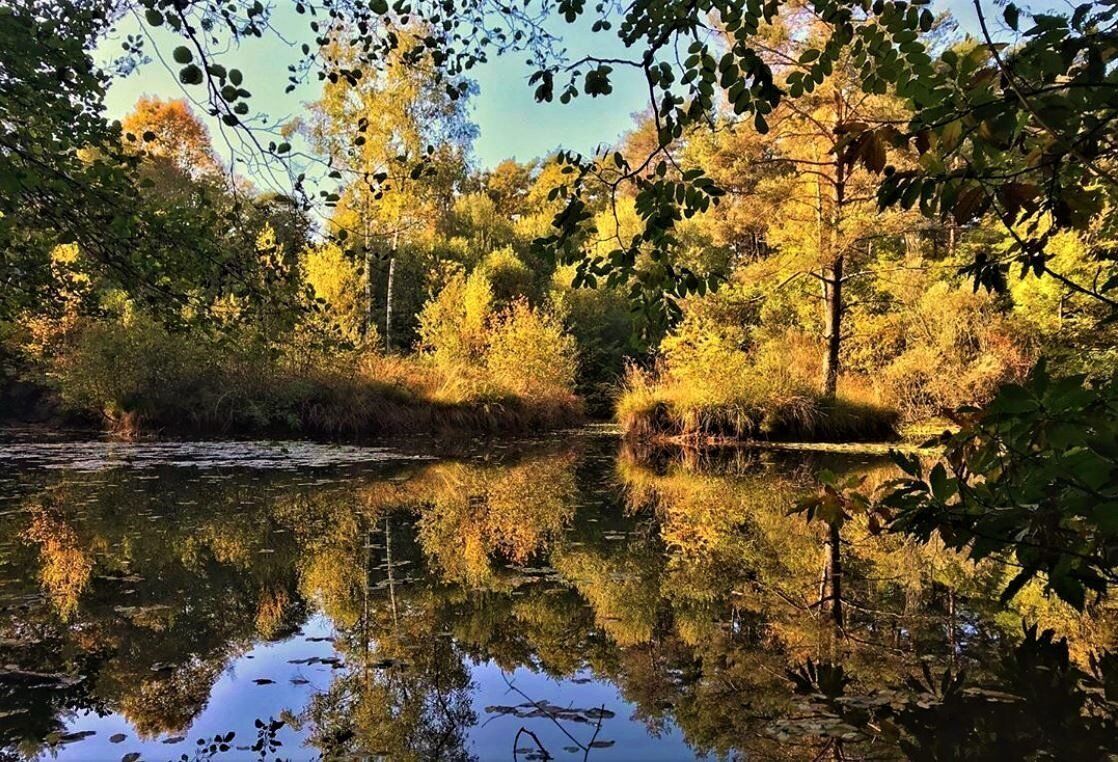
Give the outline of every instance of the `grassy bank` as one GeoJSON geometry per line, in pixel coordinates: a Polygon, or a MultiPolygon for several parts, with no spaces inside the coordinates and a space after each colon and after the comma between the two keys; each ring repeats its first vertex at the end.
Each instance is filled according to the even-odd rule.
{"type": "Polygon", "coordinates": [[[848,390],[841,390],[835,399],[827,399],[801,385],[780,387],[768,385],[762,387],[728,383],[699,389],[676,380],[669,374],[651,374],[631,370],[617,404],[617,417],[626,437],[645,440],[677,439],[698,441],[749,440],[840,442],[861,442],[891,440],[897,437],[899,413],[862,396],[861,400],[848,390]]]}
{"type": "Polygon", "coordinates": [[[626,393],[619,404],[618,417],[626,436],[641,439],[678,439],[707,441],[730,440],[753,440],[839,442],[865,442],[891,440],[897,437],[897,413],[879,406],[838,398],[834,400],[800,397],[772,404],[732,403],[723,406],[689,405],[652,395],[639,399],[626,393]]]}
{"type": "MultiPolygon", "coordinates": [[[[441,331],[412,354],[395,355],[319,341],[316,333],[297,329],[283,333],[281,342],[258,330],[224,331],[217,337],[201,331],[173,331],[138,314],[112,319],[79,318],[66,325],[52,322],[43,342],[30,329],[8,342],[22,348],[19,377],[42,388],[56,419],[91,421],[124,438],[141,434],[286,435],[326,438],[348,438],[436,433],[523,433],[571,425],[582,420],[582,401],[573,393],[575,365],[573,344],[553,316],[518,302],[474,327],[469,347],[462,347],[463,322],[453,314],[432,325],[441,331]]],[[[11,418],[26,411],[7,410],[11,418]]]]}

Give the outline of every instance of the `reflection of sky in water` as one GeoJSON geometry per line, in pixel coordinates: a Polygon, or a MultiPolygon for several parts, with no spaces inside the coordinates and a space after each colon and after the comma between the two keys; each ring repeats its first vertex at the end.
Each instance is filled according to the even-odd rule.
{"type": "MultiPolygon", "coordinates": [[[[570,752],[567,747],[577,748],[572,740],[549,719],[536,717],[523,719],[508,715],[484,713],[484,707],[498,705],[517,705],[525,703],[525,697],[509,689],[509,682],[537,703],[584,709],[604,707],[616,715],[603,720],[596,741],[612,745],[594,748],[589,757],[596,760],[675,760],[688,759],[694,756],[675,727],[669,724],[659,739],[650,739],[646,727],[630,717],[636,708],[623,700],[615,686],[599,681],[583,682],[584,676],[569,680],[558,680],[523,667],[503,677],[499,667],[490,662],[474,666],[472,673],[477,686],[474,696],[475,708],[479,714],[479,723],[470,733],[474,751],[482,760],[511,758],[511,740],[523,726],[537,735],[550,754],[558,759],[583,757],[583,751],[570,752]]],[[[568,722],[563,725],[571,735],[586,747],[594,737],[595,725],[568,722]]],[[[531,749],[535,746],[527,735],[522,735],[518,744],[519,749],[531,749]]]]}
{"type": "MultiPolygon", "coordinates": [[[[332,634],[332,626],[327,618],[317,614],[307,622],[302,633],[282,642],[260,644],[230,663],[213,688],[206,708],[183,734],[186,739],[173,744],[162,743],[177,738],[169,734],[142,741],[124,718],[114,715],[100,718],[91,713],[77,717],[66,725],[69,732],[95,731],[96,735],[63,747],[57,756],[61,760],[118,760],[125,754],[138,751],[144,760],[174,759],[184,752],[192,754],[198,737],[209,739],[218,733],[237,732],[232,745],[251,745],[256,739],[255,718],[279,717],[284,710],[301,711],[315,690],[327,688],[334,671],[327,665],[293,665],[288,660],[335,656],[330,643],[307,641],[307,637],[325,637],[332,634]],[[118,733],[129,736],[123,742],[112,744],[109,738],[118,733]],[[255,679],[272,679],[273,683],[265,685],[254,684],[255,679]],[[307,684],[292,684],[292,678],[307,679],[307,684]]],[[[318,758],[317,750],[302,748],[297,732],[285,726],[277,736],[284,743],[278,755],[295,760],[318,758]]],[[[236,759],[252,756],[250,752],[236,749],[218,759],[236,759]]]]}
{"type": "MultiPolygon", "coordinates": [[[[236,731],[233,746],[249,745],[257,739],[253,719],[300,713],[315,692],[327,689],[337,670],[322,664],[294,664],[290,661],[339,656],[329,641],[315,640],[335,635],[330,619],[318,613],[310,617],[297,635],[278,643],[261,643],[231,662],[212,689],[208,705],[181,736],[165,735],[142,741],[125,719],[115,714],[102,717],[88,711],[66,722],[67,733],[95,732],[83,740],[59,747],[57,759],[65,761],[119,760],[128,753],[139,752],[142,760],[175,759],[184,752],[192,755],[198,738],[210,739],[216,734],[236,731]],[[128,737],[117,744],[109,740],[117,733],[128,737]],[[264,686],[253,682],[259,678],[275,681],[264,686]]],[[[615,715],[603,719],[592,760],[679,760],[694,757],[680,734],[670,723],[658,739],[650,739],[645,726],[631,717],[636,708],[623,700],[615,686],[580,675],[572,680],[558,680],[524,667],[507,674],[489,661],[468,665],[473,682],[472,701],[479,722],[468,731],[469,749],[480,760],[511,759],[512,742],[521,726],[533,731],[555,759],[581,759],[584,751],[570,752],[576,744],[547,717],[520,718],[486,711],[486,707],[525,704],[525,697],[508,688],[510,681],[535,703],[592,710],[603,706],[615,715]]],[[[284,745],[276,752],[280,758],[296,760],[318,759],[318,750],[302,746],[300,732],[285,726],[277,735],[284,745]]],[[[566,722],[562,726],[583,745],[589,745],[595,734],[594,724],[566,722]]],[[[251,757],[251,751],[236,749],[217,758],[223,760],[251,757]]],[[[522,751],[535,747],[527,735],[521,735],[518,746],[522,751]]]]}

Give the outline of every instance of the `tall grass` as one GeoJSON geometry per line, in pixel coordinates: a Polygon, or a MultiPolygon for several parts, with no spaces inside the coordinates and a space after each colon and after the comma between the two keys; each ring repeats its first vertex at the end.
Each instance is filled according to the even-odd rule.
{"type": "Polygon", "coordinates": [[[663,342],[663,357],[650,372],[633,367],[628,370],[615,412],[627,435],[639,438],[674,437],[701,439],[768,439],[828,441],[865,441],[894,437],[897,413],[879,404],[869,386],[846,380],[833,400],[819,394],[819,353],[815,344],[793,330],[776,339],[751,346],[743,330],[702,319],[685,321],[674,334],[663,342]]]}
{"type": "Polygon", "coordinates": [[[805,392],[769,397],[728,396],[723,399],[697,398],[689,387],[637,369],[629,369],[615,412],[626,436],[641,439],[672,438],[713,440],[722,439],[748,440],[859,441],[878,441],[896,437],[897,413],[875,402],[843,391],[833,400],[805,392]]]}
{"type": "Polygon", "coordinates": [[[581,419],[581,409],[570,388],[545,390],[493,383],[439,364],[432,355],[385,356],[366,351],[298,347],[289,342],[277,345],[252,335],[224,336],[218,341],[196,332],[172,333],[150,320],[87,320],[41,361],[64,409],[101,417],[108,429],[123,437],[156,432],[190,432],[227,435],[276,434],[339,438],[457,432],[480,433],[523,432],[569,425],[581,419]]]}

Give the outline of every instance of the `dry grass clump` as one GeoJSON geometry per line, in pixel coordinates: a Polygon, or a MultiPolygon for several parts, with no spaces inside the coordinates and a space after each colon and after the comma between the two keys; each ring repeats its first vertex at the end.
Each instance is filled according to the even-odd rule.
{"type": "Polygon", "coordinates": [[[825,441],[879,441],[895,438],[898,414],[876,403],[843,396],[842,392],[833,400],[826,400],[820,395],[799,394],[767,399],[731,397],[722,402],[711,400],[696,401],[686,388],[675,383],[665,383],[655,374],[632,369],[626,376],[617,407],[617,417],[627,436],[643,439],[674,437],[702,439],[745,439],[825,441]]]}
{"type": "Polygon", "coordinates": [[[664,341],[662,361],[651,371],[629,368],[615,412],[627,435],[640,438],[664,437],[838,441],[868,441],[895,437],[896,413],[878,403],[869,387],[846,382],[834,400],[825,399],[817,390],[818,384],[812,377],[818,364],[801,334],[790,332],[778,339],[748,348],[743,331],[701,320],[685,322],[675,334],[664,341]]]}

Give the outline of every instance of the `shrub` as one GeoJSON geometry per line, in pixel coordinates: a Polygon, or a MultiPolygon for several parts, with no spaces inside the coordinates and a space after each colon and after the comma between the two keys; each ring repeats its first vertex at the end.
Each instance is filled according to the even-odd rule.
{"type": "Polygon", "coordinates": [[[489,339],[485,357],[486,369],[493,382],[497,387],[513,394],[528,397],[552,398],[572,395],[577,367],[575,340],[565,333],[561,323],[554,315],[532,307],[522,300],[517,300],[495,317],[489,328],[489,339]]]}
{"type": "MultiPolygon", "coordinates": [[[[302,263],[304,281],[311,287],[315,300],[321,300],[321,312],[315,322],[332,331],[336,331],[343,341],[356,344],[362,337],[368,306],[365,301],[364,281],[355,263],[346,256],[339,246],[331,244],[313,247],[305,253],[302,263]]],[[[368,327],[373,334],[364,336],[370,346],[377,346],[375,324],[368,327]]]]}
{"type": "Polygon", "coordinates": [[[916,304],[907,325],[903,348],[898,355],[883,364],[877,382],[883,397],[898,409],[905,419],[911,421],[932,417],[965,404],[981,405],[988,401],[1002,384],[1023,378],[1035,360],[1027,333],[1004,312],[990,295],[941,282],[930,287],[916,304]]]}
{"type": "Polygon", "coordinates": [[[495,302],[499,304],[506,304],[518,298],[534,299],[536,293],[534,273],[515,253],[511,247],[505,247],[493,251],[482,260],[475,272],[489,281],[495,302]]]}
{"type": "MultiPolygon", "coordinates": [[[[385,356],[352,350],[292,348],[287,342],[278,347],[247,331],[218,343],[198,332],[171,333],[149,320],[89,320],[42,362],[67,409],[103,416],[115,433],[127,435],[153,430],[253,433],[289,433],[328,437],[418,433],[432,431],[521,431],[573,423],[580,413],[575,399],[552,385],[560,382],[564,370],[539,353],[515,375],[506,372],[509,389],[499,389],[485,376],[483,355],[481,385],[448,391],[457,374],[440,369],[430,357],[385,356]],[[546,389],[550,396],[545,399],[527,393],[546,389]]],[[[516,353],[516,336],[546,336],[555,324],[530,312],[501,322],[515,329],[502,342],[503,351],[516,353]]]]}
{"type": "Polygon", "coordinates": [[[127,428],[135,424],[137,418],[170,417],[186,419],[215,403],[215,390],[210,380],[215,372],[215,355],[203,345],[174,336],[152,321],[141,316],[133,316],[120,321],[93,321],[85,323],[69,337],[68,344],[55,358],[50,372],[65,404],[80,409],[92,409],[104,414],[113,425],[127,428]]]}
{"type": "Polygon", "coordinates": [[[436,365],[443,370],[458,370],[482,365],[487,339],[487,328],[493,314],[494,297],[492,288],[484,273],[476,272],[467,277],[460,273],[451,276],[446,285],[423,309],[419,317],[420,348],[431,355],[436,365]]]}
{"type": "Polygon", "coordinates": [[[841,440],[881,439],[893,436],[896,417],[891,411],[864,397],[848,398],[844,391],[834,400],[822,398],[817,385],[818,350],[801,332],[789,330],[770,337],[752,336],[743,328],[723,324],[706,317],[689,316],[662,344],[663,355],[652,373],[629,368],[618,405],[618,418],[627,434],[638,437],[661,436],[841,440]]]}

